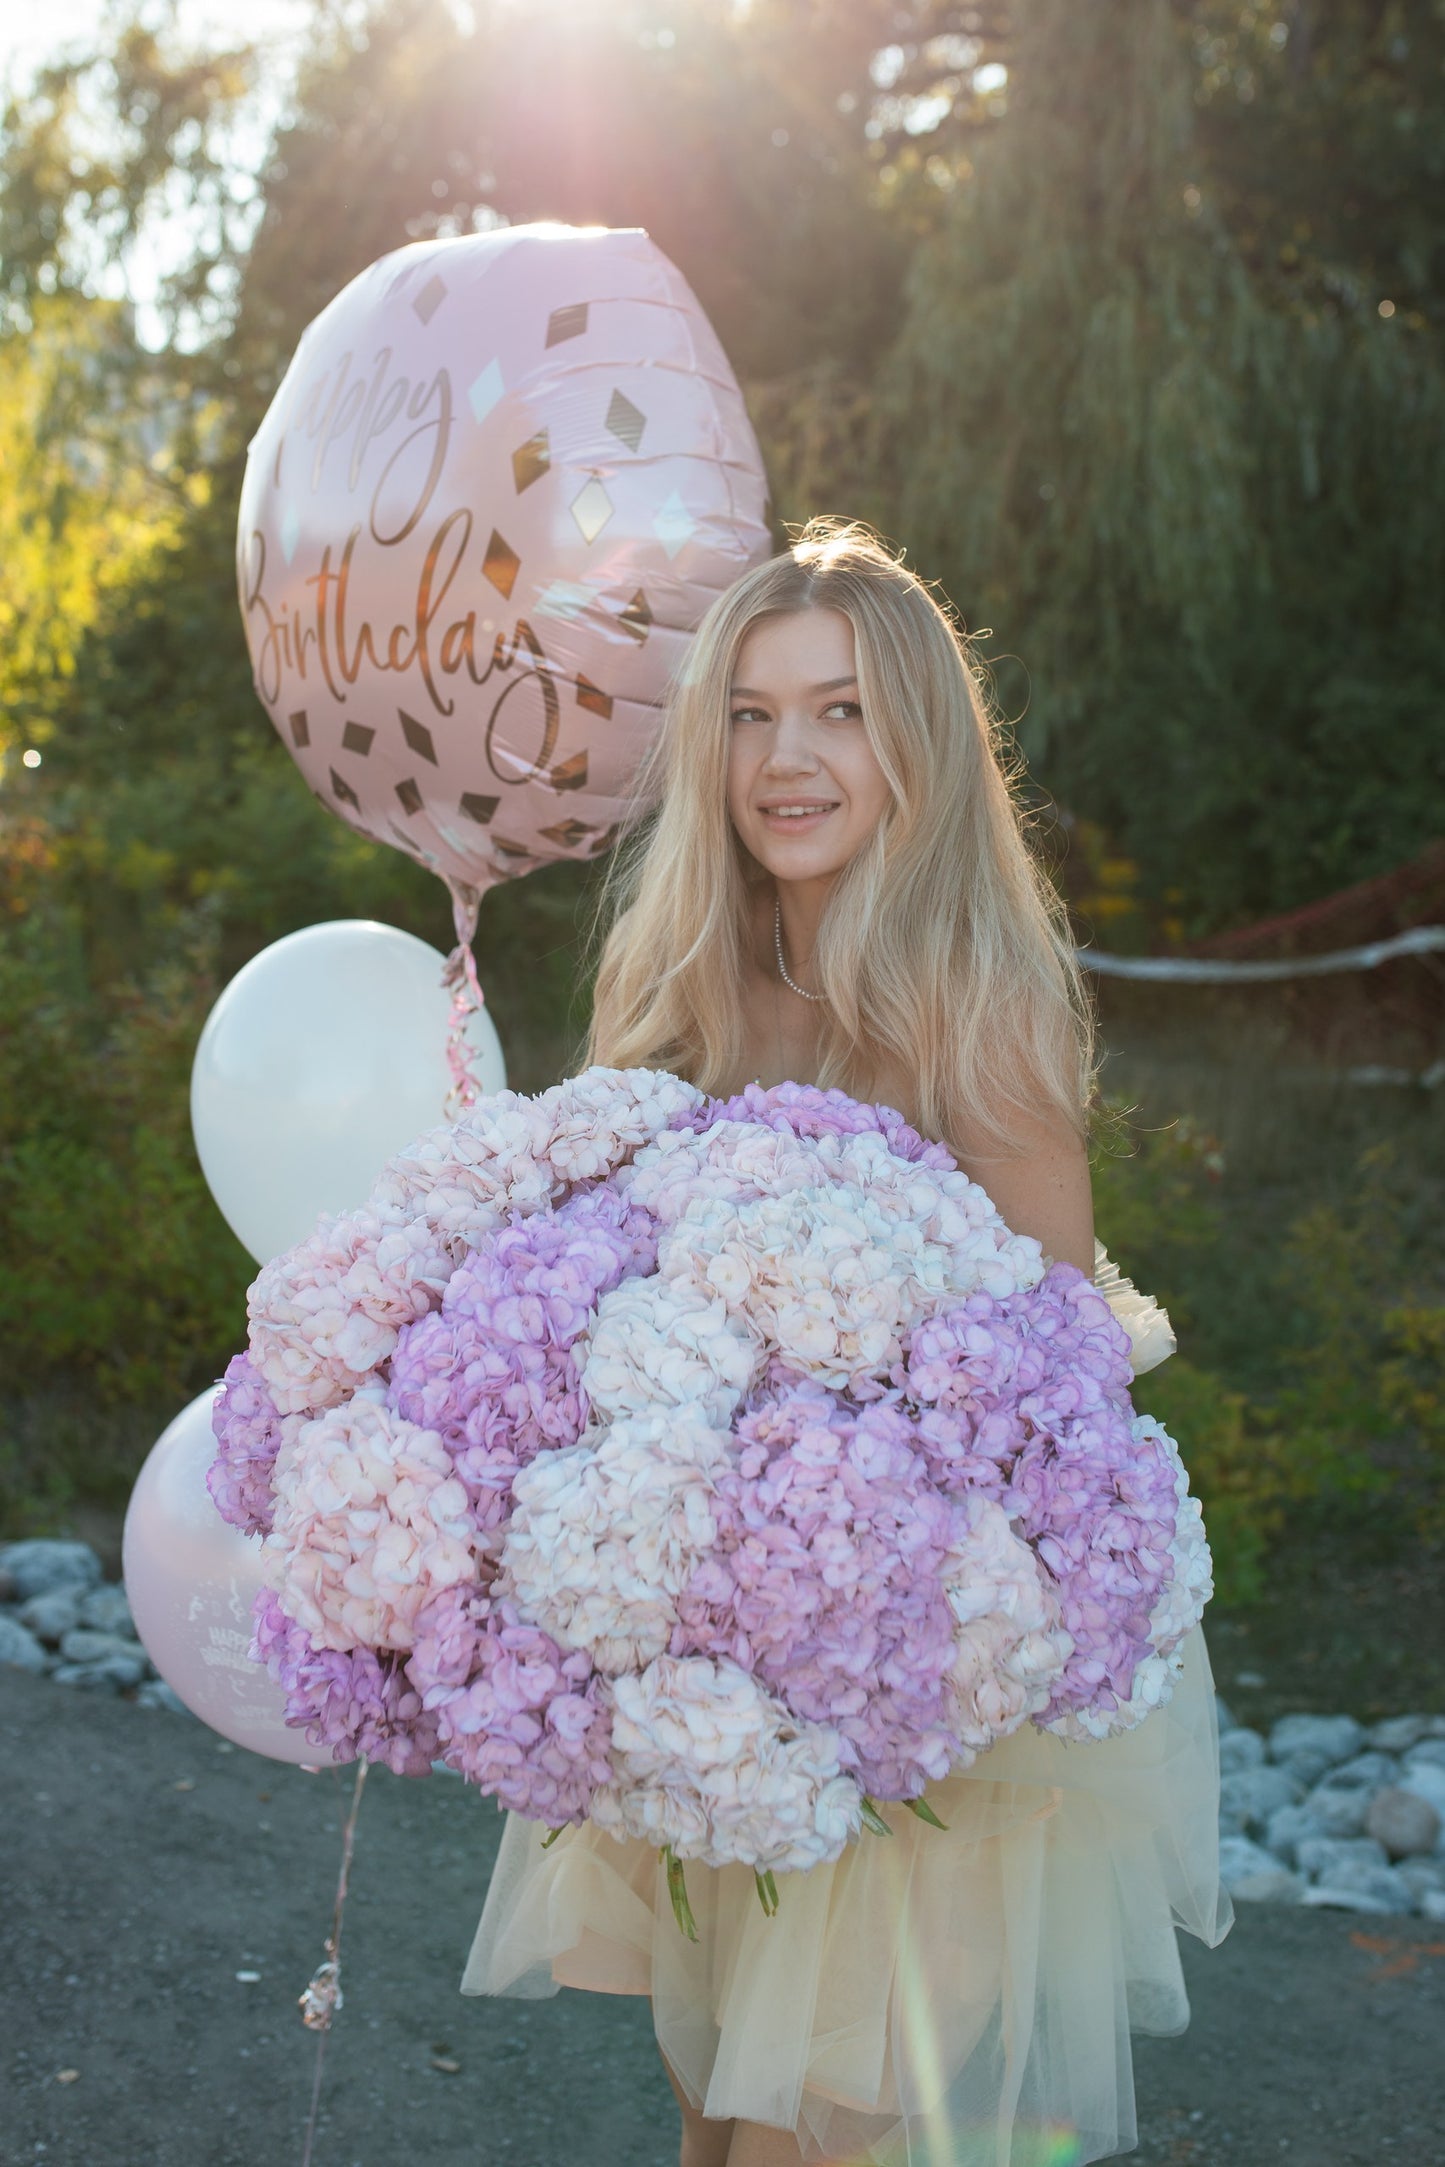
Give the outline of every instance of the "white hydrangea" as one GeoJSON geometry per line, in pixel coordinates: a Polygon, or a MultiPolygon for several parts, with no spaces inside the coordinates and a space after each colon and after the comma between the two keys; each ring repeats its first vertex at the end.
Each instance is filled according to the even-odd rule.
{"type": "Polygon", "coordinates": [[[275,1466],[273,1524],[262,1543],[262,1576],[288,1615],[321,1647],[411,1650],[417,1611],[440,1589],[476,1579],[468,1498],[439,1435],[405,1421],[386,1406],[380,1388],[368,1386],[347,1403],[308,1422],[279,1449],[275,1466]]]}
{"type": "Polygon", "coordinates": [[[1063,1624],[1058,1596],[1031,1548],[1014,1531],[1001,1505],[974,1493],[964,1500],[971,1524],[945,1577],[945,1592],[958,1623],[950,1688],[959,1735],[969,1750],[963,1766],[1045,1707],[1075,1643],[1063,1624]]]}
{"type": "Polygon", "coordinates": [[[797,1189],[779,1197],[762,1197],[735,1209],[716,1199],[695,1200],[660,1240],[658,1276],[720,1295],[729,1310],[789,1363],[834,1389],[901,1358],[901,1337],[914,1322],[956,1298],[948,1249],[924,1236],[913,1221],[886,1219],[875,1200],[853,1184],[839,1182],[827,1188],[797,1189]]]}
{"type": "Polygon", "coordinates": [[[524,1617],[568,1648],[585,1648],[605,1675],[638,1669],[665,1651],[676,1623],[676,1598],[717,1536],[712,1478],[730,1462],[731,1441],[692,1406],[625,1417],[594,1440],[539,1456],[517,1474],[495,1592],[514,1599],[524,1617]]]}
{"type": "Polygon", "coordinates": [[[604,1177],[667,1129],[668,1123],[703,1107],[705,1095],[670,1072],[643,1068],[619,1069],[596,1065],[541,1094],[537,1103],[552,1126],[547,1155],[556,1176],[568,1183],[604,1177]]]}
{"type": "Polygon", "coordinates": [[[696,1404],[714,1427],[725,1428],[763,1361],[763,1348],[742,1317],[731,1315],[721,1295],[693,1283],[650,1277],[624,1281],[601,1297],[589,1331],[579,1339],[575,1351],[581,1381],[596,1416],[614,1419],[652,1408],[696,1404]]]}
{"type": "Polygon", "coordinates": [[[1112,1710],[1071,1710],[1042,1727],[1069,1740],[1084,1741],[1125,1733],[1170,1699],[1182,1668],[1181,1641],[1200,1621],[1213,1592],[1212,1562],[1199,1501],[1190,1493],[1187,1472],[1175,1441],[1152,1415],[1142,1414],[1134,1418],[1130,1426],[1135,1440],[1149,1439],[1173,1465],[1178,1516],[1170,1545],[1171,1569],[1150,1616],[1148,1631],[1151,1651],[1136,1664],[1128,1700],[1112,1710]]]}
{"type": "Polygon", "coordinates": [[[617,1780],[593,1793],[591,1819],[617,1839],[636,1838],[717,1867],[735,1862],[783,1873],[835,1860],[861,1828],[861,1798],[855,1781],[841,1769],[841,1739],[829,1726],[797,1720],[737,1664],[699,1656],[674,1659],[662,1654],[639,1674],[612,1681],[612,1758],[617,1780]]]}
{"type": "Polygon", "coordinates": [[[248,1292],[250,1354],[280,1413],[315,1413],[337,1404],[371,1379],[393,1350],[401,1327],[439,1306],[452,1267],[424,1225],[366,1210],[322,1219],[312,1236],[263,1266],[248,1292]]]}
{"type": "Polygon", "coordinates": [[[479,1101],[454,1124],[444,1123],[430,1129],[387,1163],[368,1200],[370,1209],[426,1226],[454,1267],[511,1213],[528,1214],[547,1207],[560,1186],[546,1155],[554,1125],[535,1100],[506,1089],[479,1101]]]}

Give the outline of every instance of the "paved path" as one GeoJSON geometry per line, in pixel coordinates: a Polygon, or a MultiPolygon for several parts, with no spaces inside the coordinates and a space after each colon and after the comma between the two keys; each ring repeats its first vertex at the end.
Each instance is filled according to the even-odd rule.
{"type": "MultiPolygon", "coordinates": [[[[28,2167],[299,2167],[316,2050],[294,2004],[323,1952],[351,1778],[344,1770],[312,1776],[222,1745],[200,1724],[0,1670],[0,2163],[28,2167]]],[[[653,2044],[646,1999],[563,1992],[545,2003],[463,1998],[457,1988],[502,1823],[495,1809],[449,1777],[411,1783],[374,1768],[363,1797],[343,1945],[344,2008],[327,2043],[315,2167],[676,2167],[676,2111],[653,2044]]],[[[1180,2039],[1135,2041],[1141,2167],[1382,2167],[1445,2167],[1445,1929],[1414,1919],[1359,1919],[1337,1912],[1244,1907],[1218,1951],[1181,1937],[1194,2021],[1180,2039]]]]}

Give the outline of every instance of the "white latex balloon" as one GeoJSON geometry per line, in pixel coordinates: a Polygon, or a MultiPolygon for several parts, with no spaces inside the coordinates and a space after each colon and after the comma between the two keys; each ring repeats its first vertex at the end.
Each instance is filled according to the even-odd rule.
{"type": "Polygon", "coordinates": [[[206,1489],[206,1474],[216,1448],[210,1412],[221,1387],[213,1385],[192,1401],[162,1433],[139,1473],[128,1504],[123,1533],[123,1578],[137,1632],[157,1670],[189,1708],[219,1734],[272,1759],[303,1765],[327,1764],[330,1754],[285,1722],[286,1695],[262,1665],[249,1660],[253,1601],[261,1585],[261,1545],[224,1521],[206,1489]]]}
{"type": "MultiPolygon", "coordinates": [[[[352,1209],[363,1201],[385,1161],[443,1118],[450,1080],[445,1051],[451,996],[441,983],[444,956],[419,938],[374,920],[342,920],[319,924],[286,936],[251,959],[219,996],[200,1037],[191,1078],[191,1116],[198,1156],[215,1200],[236,1235],[259,1263],[281,1253],[311,1232],[320,1213],[352,1209]]],[[[467,1036],[483,1095],[505,1086],[505,1065],[496,1030],[485,1008],[468,1019],[467,1036]]]]}

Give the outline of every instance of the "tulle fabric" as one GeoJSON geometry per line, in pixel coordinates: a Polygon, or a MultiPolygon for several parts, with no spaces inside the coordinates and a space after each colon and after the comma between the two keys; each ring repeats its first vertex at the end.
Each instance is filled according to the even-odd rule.
{"type": "Polygon", "coordinates": [[[1130,2033],[1178,2034],[1190,2018],[1175,1929],[1217,1946],[1234,1920],[1218,1871],[1218,1731],[1212,1677],[1202,1626],[1181,1642],[1182,1668],[1172,1698],[1130,1733],[1097,1742],[1067,1742],[1026,1725],[928,1794],[947,1831],[887,1806],[891,1837],[865,1833],[832,1865],[778,1877],[779,1912],[764,1916],[749,1868],[687,1865],[687,1888],[701,1939],[693,1945],[677,1929],[658,1853],[639,1841],[619,1842],[587,1824],[566,1830],[544,1851],[540,1827],[510,1813],[462,1983],[462,1993],[544,1997],[562,1985],[651,1996],[657,2040],[693,2103],[711,2118],[740,2117],[793,2130],[805,2158],[893,2167],[1079,2167],[1137,2143],[1130,2033]]]}

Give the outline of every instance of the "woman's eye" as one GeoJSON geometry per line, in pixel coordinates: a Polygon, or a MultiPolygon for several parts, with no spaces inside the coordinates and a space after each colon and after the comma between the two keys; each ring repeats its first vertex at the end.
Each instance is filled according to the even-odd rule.
{"type": "Polygon", "coordinates": [[[744,722],[758,715],[761,711],[754,708],[736,708],[731,711],[730,720],[734,723],[744,722]]]}
{"type": "Polygon", "coordinates": [[[824,712],[831,715],[841,710],[845,719],[851,719],[855,717],[861,717],[862,712],[860,703],[849,701],[840,701],[831,704],[824,712]]]}

